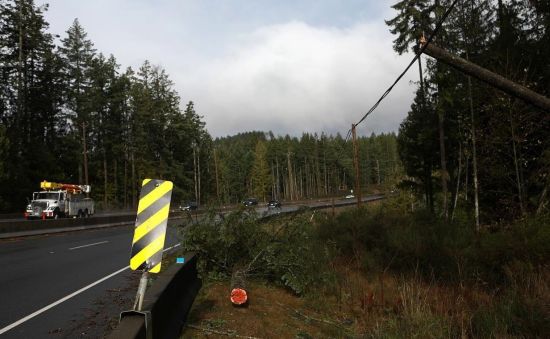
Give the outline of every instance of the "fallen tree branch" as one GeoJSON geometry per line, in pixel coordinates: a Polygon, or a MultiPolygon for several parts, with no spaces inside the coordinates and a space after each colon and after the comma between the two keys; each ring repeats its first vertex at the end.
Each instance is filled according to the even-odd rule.
{"type": "Polygon", "coordinates": [[[251,339],[263,339],[259,337],[247,336],[239,335],[232,332],[222,331],[206,328],[191,324],[184,325],[189,328],[211,333],[233,337],[251,339]]]}
{"type": "Polygon", "coordinates": [[[284,309],[294,313],[299,316],[309,321],[314,321],[324,323],[328,325],[339,327],[339,328],[344,330],[348,330],[349,329],[338,322],[331,320],[324,319],[312,317],[305,314],[295,309],[293,309],[289,308],[278,302],[277,303],[278,305],[284,309]]]}

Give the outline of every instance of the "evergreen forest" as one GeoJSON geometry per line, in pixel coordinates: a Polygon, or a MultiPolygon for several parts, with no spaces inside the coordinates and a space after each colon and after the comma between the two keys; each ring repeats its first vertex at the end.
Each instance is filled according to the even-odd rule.
{"type": "MultiPolygon", "coordinates": [[[[42,180],[92,184],[92,196],[102,209],[131,208],[136,205],[141,179],[154,177],[175,181],[174,201],[197,201],[201,204],[236,203],[250,195],[264,201],[271,199],[293,200],[346,195],[354,188],[355,177],[352,142],[340,135],[304,134],[300,137],[255,131],[213,139],[193,101],[182,102],[167,71],[146,60],[138,69],[121,66],[113,55],[106,55],[96,49],[78,19],[60,36],[50,32],[44,14],[49,8],[32,0],[4,0],[0,5],[0,212],[18,212],[42,180]]],[[[465,75],[425,55],[419,64],[416,97],[397,133],[363,136],[358,139],[361,190],[400,188],[411,193],[412,205],[424,206],[436,214],[453,218],[456,208],[463,208],[476,218],[476,225],[541,212],[547,208],[550,160],[550,120],[546,112],[465,75]]],[[[434,44],[546,96],[550,90],[550,4],[546,1],[472,1],[459,1],[438,32],[434,44]]],[[[396,15],[385,22],[394,36],[394,50],[400,54],[417,50],[419,37],[431,35],[434,26],[453,1],[445,0],[402,0],[393,5],[396,15]]]]}
{"type": "MultiPolygon", "coordinates": [[[[146,60],[138,69],[121,66],[113,55],[106,55],[96,49],[77,18],[61,37],[51,33],[44,16],[49,6],[38,6],[34,0],[0,1],[0,212],[20,212],[42,180],[92,185],[92,196],[100,209],[128,209],[136,206],[141,180],[150,177],[172,180],[175,186],[173,201],[197,201],[201,203],[235,203],[248,196],[256,196],[263,201],[273,198],[292,200],[344,194],[353,188],[352,146],[339,135],[276,136],[272,133],[250,132],[213,140],[193,102],[182,103],[166,70],[146,60]]],[[[361,138],[364,185],[386,183],[388,178],[395,178],[400,168],[394,134],[361,138]]]]}

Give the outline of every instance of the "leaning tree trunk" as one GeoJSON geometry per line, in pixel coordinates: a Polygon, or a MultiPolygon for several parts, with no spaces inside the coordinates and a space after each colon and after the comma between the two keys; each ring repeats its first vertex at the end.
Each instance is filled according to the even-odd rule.
{"type": "Polygon", "coordinates": [[[456,56],[431,43],[424,48],[424,53],[468,75],[476,78],[513,96],[521,99],[550,113],[550,99],[510,80],[507,79],[500,75],[490,71],[471,62],[466,59],[456,56]]]}

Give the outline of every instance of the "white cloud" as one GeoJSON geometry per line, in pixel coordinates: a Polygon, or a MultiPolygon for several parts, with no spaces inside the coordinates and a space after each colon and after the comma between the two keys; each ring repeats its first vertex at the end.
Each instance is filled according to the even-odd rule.
{"type": "MultiPolygon", "coordinates": [[[[360,24],[344,29],[310,26],[301,22],[291,22],[260,28],[233,41],[233,47],[220,58],[203,60],[184,74],[178,74],[176,80],[182,87],[184,100],[194,100],[199,113],[205,116],[207,127],[213,135],[218,136],[252,130],[272,131],[276,134],[288,133],[298,135],[304,132],[338,132],[345,133],[380,96],[389,86],[410,60],[411,55],[399,56],[392,50],[391,36],[384,25],[360,24]]],[[[413,89],[408,82],[416,76],[412,69],[373,114],[361,126],[361,133],[380,132],[396,130],[408,111],[413,95],[413,89]]]]}
{"type": "MultiPolygon", "coordinates": [[[[218,136],[251,130],[270,130],[277,134],[300,135],[303,131],[314,132],[345,133],[391,84],[411,59],[411,55],[399,56],[392,50],[392,37],[382,19],[394,16],[390,0],[380,1],[297,0],[289,1],[240,1],[230,2],[211,0],[161,1],[155,2],[131,0],[85,2],[69,0],[47,0],[52,4],[47,14],[51,32],[63,35],[74,18],[78,17],[99,52],[113,53],[122,67],[132,66],[135,70],[146,59],[166,69],[182,98],[182,107],[188,100],[194,100],[198,113],[204,116],[211,134],[218,136]]],[[[359,133],[395,131],[409,109],[414,90],[408,81],[419,78],[414,68],[394,89],[374,113],[360,126],[359,133]]]]}

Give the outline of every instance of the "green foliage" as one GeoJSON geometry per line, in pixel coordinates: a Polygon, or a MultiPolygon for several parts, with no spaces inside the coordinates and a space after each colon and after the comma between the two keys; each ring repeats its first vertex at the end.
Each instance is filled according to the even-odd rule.
{"type": "Polygon", "coordinates": [[[471,226],[471,220],[464,219],[446,223],[426,211],[407,212],[390,202],[378,208],[368,209],[357,209],[340,214],[334,219],[329,219],[321,224],[319,228],[320,237],[323,241],[332,243],[339,254],[346,256],[356,256],[359,252],[366,270],[391,268],[403,272],[413,272],[418,271],[429,277],[432,273],[443,279],[475,282],[480,280],[492,284],[511,283],[506,270],[513,262],[519,262],[536,267],[550,261],[550,233],[548,216],[531,217],[512,225],[506,229],[491,233],[487,232],[477,235],[471,226]]]}
{"type": "Polygon", "coordinates": [[[255,196],[265,201],[266,200],[266,196],[271,184],[271,178],[269,169],[266,157],[267,149],[265,143],[260,140],[257,144],[255,149],[253,166],[251,172],[251,178],[253,191],[255,196]]]}
{"type": "Polygon", "coordinates": [[[243,208],[242,210],[231,213],[221,220],[217,220],[215,213],[208,218],[186,228],[184,232],[183,249],[189,251],[199,252],[199,270],[202,275],[216,279],[228,279],[235,268],[241,270],[251,277],[262,277],[285,286],[297,294],[305,294],[312,288],[328,281],[328,274],[324,268],[328,261],[328,252],[325,245],[317,240],[313,226],[309,223],[306,215],[299,215],[294,217],[273,220],[268,223],[261,222],[255,213],[243,208]]]}

